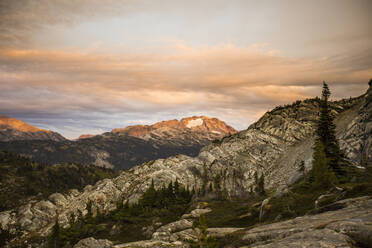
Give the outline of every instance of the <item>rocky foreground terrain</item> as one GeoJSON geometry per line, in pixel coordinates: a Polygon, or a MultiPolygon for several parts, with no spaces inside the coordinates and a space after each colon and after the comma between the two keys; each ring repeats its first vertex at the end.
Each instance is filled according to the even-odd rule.
{"type": "Polygon", "coordinates": [[[5,116],[0,116],[0,141],[6,142],[10,141],[23,140],[43,140],[62,141],[67,140],[63,136],[55,132],[48,130],[43,130],[16,119],[5,116]]]}
{"type": "Polygon", "coordinates": [[[20,154],[39,162],[47,164],[64,163],[76,163],[84,165],[93,165],[117,170],[124,169],[128,169],[138,164],[159,158],[164,158],[178,154],[185,154],[189,156],[196,156],[202,147],[212,142],[213,140],[220,139],[228,135],[235,134],[237,131],[219,119],[202,116],[196,116],[177,120],[163,121],[150,126],[146,125],[131,126],[124,128],[119,128],[100,135],[90,136],[84,136],[76,141],[65,140],[61,141],[49,140],[17,140],[5,142],[0,142],[0,150],[3,150],[20,154]]]}
{"type": "MultiPolygon", "coordinates": [[[[299,101],[289,106],[278,107],[267,113],[258,121],[245,130],[206,146],[196,158],[180,155],[148,162],[123,172],[116,178],[99,181],[96,185],[85,187],[83,191],[73,190],[66,194],[52,194],[47,201],[31,202],[16,209],[0,213],[0,223],[2,228],[26,237],[31,234],[46,235],[50,232],[56,218],[62,226],[67,226],[70,213],[76,214],[80,211],[87,213],[86,207],[88,202],[92,202],[94,210],[107,211],[115,209],[118,201],[135,202],[149,187],[152,181],[157,188],[177,179],[180,184],[189,187],[203,188],[210,184],[220,187],[228,197],[248,195],[255,183],[254,174],[264,174],[267,188],[281,190],[295,181],[302,172],[297,169],[303,160],[307,169],[311,168],[312,145],[319,104],[319,99],[299,101]]],[[[243,239],[263,247],[276,247],[275,244],[258,243],[267,240],[279,240],[290,247],[298,247],[295,239],[301,237],[309,242],[308,247],[320,247],[316,244],[327,246],[322,235],[328,235],[329,242],[339,242],[340,247],[348,247],[350,236],[341,233],[346,232],[352,233],[357,222],[368,231],[367,236],[370,236],[371,206],[371,198],[361,198],[354,203],[350,202],[333,218],[330,213],[313,217],[303,217],[269,226],[252,229],[246,232],[243,239]],[[296,225],[307,221],[311,224],[296,225]]],[[[370,86],[366,94],[356,98],[332,102],[332,113],[336,116],[337,134],[341,146],[352,165],[372,166],[372,90],[370,86]]],[[[141,247],[161,247],[160,242],[170,242],[160,240],[158,245],[152,244],[141,247]]],[[[176,240],[174,245],[182,245],[182,241],[176,240]]],[[[136,245],[123,245],[117,247],[136,247],[136,245]]]]}
{"type": "MultiPolygon", "coordinates": [[[[333,203],[337,210],[329,211],[325,208],[319,208],[317,214],[300,217],[291,220],[265,225],[260,225],[251,229],[239,228],[208,228],[207,230],[209,235],[219,238],[223,238],[227,236],[231,239],[231,247],[249,247],[266,248],[289,247],[336,247],[340,248],[359,247],[371,247],[372,241],[372,196],[352,198],[333,203]]],[[[190,240],[197,240],[198,233],[198,229],[192,228],[192,220],[198,217],[200,214],[209,212],[211,210],[207,208],[205,209],[195,209],[189,214],[185,214],[181,220],[159,227],[153,234],[151,239],[147,240],[115,245],[110,240],[97,240],[93,238],[82,239],[73,248],[110,248],[161,247],[188,248],[190,240]]]]}

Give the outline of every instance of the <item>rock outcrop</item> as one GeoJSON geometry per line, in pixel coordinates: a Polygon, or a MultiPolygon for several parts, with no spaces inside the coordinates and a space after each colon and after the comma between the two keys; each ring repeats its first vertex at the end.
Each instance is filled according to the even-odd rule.
{"type": "Polygon", "coordinates": [[[67,140],[63,136],[55,132],[48,130],[40,129],[24,122],[17,119],[12,118],[5,116],[0,116],[0,141],[5,141],[5,142],[9,141],[20,140],[45,140],[62,141],[67,140]]]}
{"type": "Polygon", "coordinates": [[[370,224],[372,221],[372,196],[342,200],[333,204],[342,205],[342,209],[311,215],[300,217],[286,221],[260,226],[243,232],[241,240],[250,247],[328,247],[356,247],[353,245],[360,245],[357,247],[369,247],[372,243],[372,227],[370,224]]]}
{"type": "Polygon", "coordinates": [[[103,239],[96,240],[96,239],[90,237],[79,241],[75,246],[74,244],[74,248],[111,248],[113,245],[114,244],[110,241],[103,239]]]}
{"type": "MultiPolygon", "coordinates": [[[[46,235],[50,229],[57,214],[61,225],[68,225],[68,219],[72,212],[77,215],[78,210],[86,213],[86,205],[89,201],[93,201],[93,209],[98,208],[102,211],[108,211],[114,209],[118,200],[134,202],[147,190],[153,179],[155,187],[159,187],[177,179],[179,183],[189,187],[203,188],[210,184],[217,184],[227,196],[242,196],[251,191],[255,181],[254,176],[256,172],[265,175],[266,187],[276,187],[285,186],[297,171],[301,161],[305,161],[305,167],[309,167],[311,163],[313,136],[318,111],[319,101],[315,99],[295,103],[289,106],[277,108],[265,114],[259,121],[252,125],[248,129],[204,147],[197,157],[191,157],[180,155],[148,162],[123,172],[117,178],[103,180],[92,186],[87,186],[82,192],[74,191],[64,195],[65,200],[60,197],[59,205],[52,200],[41,202],[32,202],[18,209],[1,214],[0,224],[10,231],[21,230],[25,236],[31,232],[35,232],[46,235]]],[[[333,114],[337,117],[338,135],[342,147],[352,163],[356,165],[360,164],[359,157],[366,158],[366,165],[370,165],[371,145],[372,140],[371,129],[371,111],[370,104],[372,96],[370,89],[366,94],[356,98],[338,101],[331,104],[333,114]],[[356,141],[350,142],[346,133],[350,134],[356,141]]]]}

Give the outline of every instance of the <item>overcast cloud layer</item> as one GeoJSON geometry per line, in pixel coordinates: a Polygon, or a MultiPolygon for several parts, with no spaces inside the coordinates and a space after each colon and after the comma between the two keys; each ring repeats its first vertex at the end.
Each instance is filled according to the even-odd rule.
{"type": "Polygon", "coordinates": [[[146,123],[195,115],[206,115],[220,118],[238,129],[244,129],[268,110],[279,104],[286,104],[298,99],[310,98],[320,94],[322,80],[329,82],[334,98],[354,96],[363,94],[372,75],[372,2],[367,0],[291,1],[162,1],[148,1],[42,0],[38,1],[24,0],[13,1],[0,0],[0,114],[17,118],[43,128],[55,130],[70,138],[86,133],[99,133],[128,125],[146,123]]]}

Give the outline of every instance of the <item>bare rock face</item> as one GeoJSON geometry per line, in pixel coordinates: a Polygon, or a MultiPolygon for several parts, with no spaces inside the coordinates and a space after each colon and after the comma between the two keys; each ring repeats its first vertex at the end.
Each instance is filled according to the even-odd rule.
{"type": "MultiPolygon", "coordinates": [[[[285,186],[298,171],[299,164],[304,161],[307,168],[311,167],[311,162],[313,139],[319,104],[318,100],[308,100],[288,106],[277,108],[267,113],[257,122],[245,130],[207,146],[203,149],[197,157],[191,157],[180,155],[148,162],[123,172],[117,178],[100,181],[95,186],[88,186],[81,192],[74,191],[64,195],[65,201],[60,197],[59,203],[45,202],[30,203],[12,211],[1,213],[0,224],[11,231],[20,230],[26,235],[31,232],[36,232],[44,235],[48,233],[58,213],[60,225],[68,225],[68,219],[72,212],[76,215],[79,210],[86,214],[86,205],[89,201],[93,201],[93,209],[108,211],[115,208],[118,201],[136,202],[148,188],[153,180],[156,188],[176,180],[182,185],[197,189],[207,187],[211,182],[215,188],[217,184],[227,196],[243,196],[252,190],[255,181],[254,176],[256,172],[265,175],[265,184],[268,188],[285,186]]],[[[338,101],[331,104],[333,114],[337,117],[338,136],[342,147],[352,163],[359,164],[359,158],[364,157],[370,165],[372,135],[370,135],[371,117],[370,101],[372,92],[370,89],[366,95],[353,99],[338,101]],[[350,128],[354,126],[359,128],[350,128]]]]}
{"type": "Polygon", "coordinates": [[[370,224],[372,220],[372,196],[344,200],[334,203],[345,206],[343,208],[335,211],[330,211],[318,214],[299,217],[290,220],[257,227],[245,231],[242,240],[250,247],[303,247],[352,247],[357,244],[361,247],[369,247],[372,243],[372,228],[370,224]]]}
{"type": "Polygon", "coordinates": [[[372,87],[370,83],[370,87],[365,95],[361,96],[361,100],[359,104],[355,106],[351,109],[346,112],[343,119],[340,116],[338,119],[339,126],[338,127],[337,133],[340,140],[340,146],[345,152],[347,156],[350,160],[354,162],[359,162],[363,166],[372,166],[372,95],[372,87]]]}
{"type": "Polygon", "coordinates": [[[45,140],[62,141],[66,140],[64,137],[57,133],[49,130],[40,129],[31,125],[16,119],[5,116],[0,116],[0,141],[4,141],[25,140],[45,140]]]}

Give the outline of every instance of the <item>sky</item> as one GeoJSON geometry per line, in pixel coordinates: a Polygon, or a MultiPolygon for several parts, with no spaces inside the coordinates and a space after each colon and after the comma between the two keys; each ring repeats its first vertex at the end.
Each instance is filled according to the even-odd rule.
{"type": "Polygon", "coordinates": [[[39,127],[56,131],[68,138],[74,138],[87,133],[96,134],[135,124],[150,124],[160,121],[198,115],[216,117],[239,130],[245,129],[267,111],[277,106],[320,95],[322,82],[326,81],[330,87],[333,99],[360,95],[365,92],[372,74],[372,1],[367,0],[154,0],[0,0],[0,114],[19,119],[39,127]]]}

